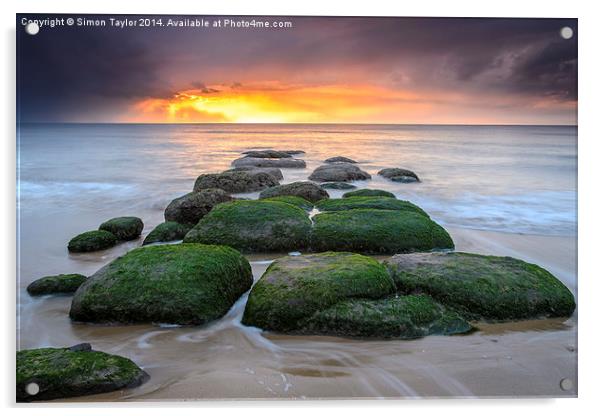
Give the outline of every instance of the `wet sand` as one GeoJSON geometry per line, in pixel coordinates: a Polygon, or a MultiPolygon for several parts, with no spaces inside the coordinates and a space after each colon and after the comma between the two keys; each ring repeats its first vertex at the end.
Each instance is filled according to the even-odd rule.
{"type": "MultiPolygon", "coordinates": [[[[71,345],[89,341],[95,349],[123,355],[133,359],[151,375],[150,381],[137,388],[113,393],[70,399],[64,401],[134,401],[225,399],[409,398],[420,397],[575,397],[577,376],[576,313],[570,320],[554,319],[497,324],[479,324],[479,331],[463,336],[433,336],[409,341],[348,339],[318,336],[289,336],[263,333],[257,329],[241,326],[240,321],[247,295],[242,297],[224,318],[203,328],[162,327],[149,325],[111,326],[72,324],[67,316],[71,297],[47,297],[32,299],[23,291],[28,281],[22,281],[20,291],[22,306],[20,344],[22,348],[71,345]],[[567,391],[560,389],[560,380],[570,378],[575,386],[567,391]]],[[[556,275],[574,292],[576,287],[576,238],[510,234],[446,227],[454,238],[457,250],[500,255],[509,255],[542,265],[556,275]]],[[[104,253],[69,257],[84,271],[92,272],[101,264],[141,243],[135,241],[104,253]]],[[[255,279],[259,278],[269,263],[269,257],[251,256],[255,279]]]]}

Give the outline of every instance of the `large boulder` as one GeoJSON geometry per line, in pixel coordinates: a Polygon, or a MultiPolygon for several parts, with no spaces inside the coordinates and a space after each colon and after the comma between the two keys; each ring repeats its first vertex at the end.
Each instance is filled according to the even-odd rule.
{"type": "Polygon", "coordinates": [[[305,199],[301,197],[295,196],[283,195],[285,196],[279,196],[262,199],[264,201],[271,201],[288,203],[303,209],[306,211],[310,211],[314,208],[314,204],[305,199]]]}
{"type": "Polygon", "coordinates": [[[103,250],[115,246],[117,243],[117,237],[110,232],[102,230],[94,230],[79,234],[71,239],[68,244],[68,251],[76,253],[89,252],[103,250]]]}
{"type": "Polygon", "coordinates": [[[324,182],[326,183],[321,183],[320,186],[324,189],[325,189],[348,190],[358,188],[354,185],[349,183],[343,182],[324,182]]]}
{"type": "Polygon", "coordinates": [[[324,162],[327,163],[335,163],[339,162],[352,163],[358,163],[354,160],[346,157],[340,156],[335,156],[337,157],[332,157],[325,160],[324,162]]]}
{"type": "Polygon", "coordinates": [[[43,348],[17,351],[16,356],[16,398],[18,402],[27,402],[37,400],[47,400],[102,393],[128,388],[136,387],[149,379],[149,375],[130,360],[120,356],[92,350],[90,344],[82,344],[69,348],[43,348]],[[27,387],[35,385],[39,389],[36,393],[27,387]]]}
{"type": "Polygon", "coordinates": [[[108,264],[93,275],[77,290],[72,301],[70,317],[76,321],[110,323],[163,323],[187,325],[201,325],[222,317],[240,296],[250,288],[253,281],[250,265],[240,253],[230,247],[193,244],[173,244],[141,247],[131,251],[108,264]]]}
{"type": "Polygon", "coordinates": [[[409,170],[400,168],[386,168],[379,171],[377,174],[395,182],[409,183],[414,182],[419,182],[420,180],[417,175],[413,172],[409,170]]]}
{"type": "Polygon", "coordinates": [[[319,182],[345,182],[359,180],[366,180],[371,179],[371,175],[361,169],[355,165],[350,163],[341,162],[339,163],[332,163],[320,166],[313,171],[309,178],[311,180],[319,182]]]}
{"type": "Polygon", "coordinates": [[[326,253],[286,257],[275,260],[251,290],[242,320],[244,324],[279,332],[389,338],[415,338],[433,333],[448,334],[470,331],[470,325],[455,313],[450,312],[427,296],[394,296],[395,286],[384,266],[372,258],[352,253],[326,253]]]}
{"type": "Polygon", "coordinates": [[[242,152],[249,157],[262,158],[290,158],[292,157],[290,153],[280,151],[276,150],[269,149],[265,150],[254,150],[242,152]]]}
{"type": "Polygon", "coordinates": [[[302,209],[288,203],[269,201],[246,200],[248,201],[238,201],[222,204],[216,207],[195,226],[184,238],[184,242],[195,242],[209,244],[221,244],[230,246],[245,252],[282,252],[307,248],[311,226],[311,222],[306,212],[302,209]]]}
{"type": "Polygon", "coordinates": [[[329,194],[318,185],[312,182],[302,181],[277,186],[266,189],[260,193],[259,199],[269,198],[277,196],[297,196],[314,203],[320,200],[329,198],[329,194]]]}
{"type": "Polygon", "coordinates": [[[262,158],[250,157],[246,156],[241,158],[237,159],[232,162],[232,166],[237,167],[260,167],[293,168],[305,168],[307,163],[303,160],[294,158],[262,158]]]}
{"type": "Polygon", "coordinates": [[[248,172],[252,174],[260,172],[266,173],[270,175],[277,181],[283,180],[284,178],[282,171],[278,168],[260,168],[252,166],[248,166],[244,167],[241,167],[229,169],[223,172],[248,172]]]}
{"type": "Polygon", "coordinates": [[[166,242],[182,240],[188,231],[192,228],[192,224],[181,224],[173,221],[169,221],[157,225],[146,237],[143,242],[143,245],[160,242],[166,242]]]}
{"type": "Polygon", "coordinates": [[[166,208],[164,215],[166,221],[172,221],[184,224],[195,224],[204,216],[216,205],[233,200],[233,198],[224,191],[220,189],[205,189],[197,192],[192,192],[173,200],[166,208]]]}
{"type": "Polygon", "coordinates": [[[343,194],[342,198],[357,197],[361,196],[366,197],[370,196],[373,197],[383,197],[396,198],[394,194],[390,192],[382,190],[376,189],[371,189],[363,188],[365,189],[360,189],[343,194]]]}
{"type": "Polygon", "coordinates": [[[32,296],[36,296],[52,294],[67,294],[74,293],[87,278],[86,276],[79,274],[60,274],[58,275],[46,276],[36,280],[28,285],[27,292],[32,296]]]}
{"type": "Polygon", "coordinates": [[[220,189],[228,193],[237,193],[254,192],[280,184],[273,176],[265,172],[240,171],[238,172],[227,172],[212,174],[202,174],[196,179],[193,191],[198,192],[207,189],[220,189]]]}
{"type": "Polygon", "coordinates": [[[501,257],[455,252],[450,253],[420,253],[397,255],[386,261],[399,290],[405,293],[426,293],[446,305],[473,319],[502,320],[510,320],[546,317],[566,317],[571,315],[576,307],[573,295],[560,281],[547,271],[540,267],[511,257],[501,257]]]}
{"type": "Polygon", "coordinates": [[[387,197],[367,197],[358,196],[339,199],[330,199],[319,201],[315,207],[324,212],[335,211],[340,211],[356,209],[370,209],[395,210],[415,212],[428,217],[428,214],[419,207],[410,202],[387,197]]]}
{"type": "Polygon", "coordinates": [[[141,219],[137,217],[118,217],[108,220],[100,225],[99,230],[102,230],[110,232],[116,236],[118,240],[124,240],[126,241],[135,239],[139,237],[144,227],[144,225],[141,219]]]}
{"type": "Polygon", "coordinates": [[[314,225],[312,230],[310,246],[311,250],[317,252],[330,250],[335,251],[349,251],[378,254],[385,253],[399,253],[440,249],[451,249],[455,247],[450,236],[443,228],[423,214],[410,211],[371,209],[353,209],[349,210],[322,213],[313,217],[314,225]]]}

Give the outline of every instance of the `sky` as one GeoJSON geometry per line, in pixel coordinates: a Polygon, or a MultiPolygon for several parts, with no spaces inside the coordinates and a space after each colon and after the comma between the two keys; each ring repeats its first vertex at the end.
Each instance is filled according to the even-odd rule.
{"type": "MultiPolygon", "coordinates": [[[[21,122],[183,123],[332,123],[447,124],[576,124],[577,98],[577,19],[523,19],[274,17],[266,20],[293,23],[290,28],[216,28],[166,27],[167,20],[177,21],[191,16],[160,16],[163,27],[111,28],[107,18],[116,16],[85,16],[107,21],[106,27],[44,26],[35,37],[24,33],[21,18],[42,19],[51,15],[17,15],[17,116],[21,122]],[[575,36],[566,40],[559,34],[563,27],[572,27],[575,36]]],[[[222,16],[204,16],[206,21],[224,21],[222,16]]],[[[253,18],[232,17],[234,21],[253,18]]]]}

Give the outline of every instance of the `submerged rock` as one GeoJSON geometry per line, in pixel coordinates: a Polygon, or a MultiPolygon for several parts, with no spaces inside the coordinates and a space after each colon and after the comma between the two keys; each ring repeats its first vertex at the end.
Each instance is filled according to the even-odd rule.
{"type": "Polygon", "coordinates": [[[58,275],[46,276],[36,280],[27,286],[27,291],[30,295],[35,296],[53,294],[63,294],[74,293],[78,288],[87,278],[86,276],[79,274],[60,274],[58,275]]]}
{"type": "Polygon", "coordinates": [[[575,301],[571,292],[554,276],[539,266],[509,257],[501,257],[455,252],[452,253],[418,253],[392,256],[386,263],[391,272],[398,289],[405,293],[426,293],[442,303],[453,308],[471,319],[510,320],[546,317],[569,317],[575,309],[575,301]]]}
{"type": "Polygon", "coordinates": [[[350,181],[371,179],[371,175],[361,169],[355,165],[350,163],[339,162],[320,166],[313,171],[309,178],[311,180],[319,182],[346,182],[350,181]]]}
{"type": "Polygon", "coordinates": [[[260,158],[290,158],[292,157],[290,153],[280,151],[276,150],[266,149],[268,150],[255,150],[242,152],[249,157],[260,158]]]}
{"type": "Polygon", "coordinates": [[[195,224],[212,209],[215,205],[233,200],[233,198],[224,191],[220,189],[205,189],[197,192],[192,192],[173,200],[166,208],[164,216],[166,221],[174,221],[183,224],[195,224]]]}
{"type": "Polygon", "coordinates": [[[324,183],[321,183],[320,186],[325,189],[330,189],[345,190],[358,188],[356,186],[345,182],[328,182],[324,183]]]}
{"type": "Polygon", "coordinates": [[[102,230],[96,230],[85,232],[76,236],[69,241],[68,246],[68,251],[77,253],[97,251],[106,249],[115,246],[117,243],[117,237],[110,232],[102,230]]]}
{"type": "Polygon", "coordinates": [[[316,206],[319,210],[324,212],[333,211],[340,211],[356,209],[371,209],[394,210],[414,212],[429,217],[427,213],[413,203],[388,197],[368,197],[356,196],[340,199],[331,199],[319,201],[316,206]]]}
{"type": "Polygon", "coordinates": [[[100,225],[99,230],[102,230],[110,232],[115,235],[117,239],[126,241],[135,239],[139,237],[144,227],[144,225],[141,219],[137,217],[119,217],[108,220],[100,225]]]}
{"type": "Polygon", "coordinates": [[[227,245],[246,252],[282,252],[301,249],[307,247],[311,226],[311,222],[306,212],[302,209],[288,203],[258,200],[253,201],[238,201],[222,204],[216,207],[195,226],[184,238],[184,242],[195,242],[209,244],[220,244],[227,245]]]}
{"type": "Polygon", "coordinates": [[[240,253],[230,247],[193,244],[176,244],[141,247],[131,251],[102,268],[89,278],[76,292],[71,305],[70,316],[74,321],[112,323],[166,323],[186,325],[201,325],[222,317],[240,296],[250,288],[253,281],[250,265],[240,253]]]}
{"type": "Polygon", "coordinates": [[[159,242],[166,242],[182,240],[188,231],[192,228],[192,224],[181,224],[174,221],[168,221],[158,225],[148,234],[144,240],[143,245],[159,242]]]}
{"type": "Polygon", "coordinates": [[[262,199],[264,201],[271,201],[288,203],[303,209],[306,211],[310,211],[314,208],[314,204],[303,198],[302,197],[285,195],[286,196],[279,196],[262,199]]]}
{"type": "Polygon", "coordinates": [[[284,257],[274,261],[251,290],[242,321],[244,324],[280,332],[387,338],[414,338],[430,334],[448,334],[465,332],[471,329],[470,325],[456,313],[450,312],[427,295],[394,297],[395,286],[385,267],[372,258],[352,253],[328,253],[284,257]]]}
{"type": "Polygon", "coordinates": [[[423,214],[409,211],[373,209],[353,209],[349,210],[322,213],[313,217],[314,225],[311,236],[310,247],[312,251],[352,251],[362,253],[398,253],[420,251],[426,251],[434,249],[451,249],[455,247],[450,236],[443,228],[423,214]]]}
{"type": "Polygon", "coordinates": [[[250,166],[242,167],[234,168],[224,171],[224,173],[229,172],[248,172],[254,174],[260,172],[266,173],[270,175],[277,181],[283,180],[284,178],[282,172],[279,168],[261,168],[250,166]]]}
{"type": "Polygon", "coordinates": [[[354,160],[346,157],[340,156],[335,156],[337,157],[332,157],[325,160],[324,162],[327,163],[334,163],[338,162],[353,163],[353,164],[358,163],[354,160]]]}
{"type": "Polygon", "coordinates": [[[246,156],[241,158],[237,159],[232,162],[232,166],[237,167],[266,167],[289,168],[305,168],[307,163],[303,160],[294,158],[259,158],[246,156]]]}
{"type": "Polygon", "coordinates": [[[297,196],[314,203],[318,201],[329,197],[328,193],[318,185],[312,182],[302,181],[277,186],[269,188],[261,192],[259,198],[261,199],[279,196],[297,196]]]}
{"type": "Polygon", "coordinates": [[[367,197],[369,196],[374,197],[381,197],[396,198],[394,194],[390,192],[382,190],[376,189],[358,189],[358,190],[345,193],[342,197],[344,198],[355,197],[360,197],[358,196],[367,197]]]}
{"type": "Polygon", "coordinates": [[[280,183],[271,174],[264,172],[241,171],[237,172],[226,172],[214,174],[205,174],[201,175],[196,179],[193,191],[198,192],[207,189],[220,189],[229,193],[234,193],[255,192],[269,187],[278,185],[280,183]]]}
{"type": "Polygon", "coordinates": [[[386,168],[379,171],[378,174],[379,175],[396,182],[410,183],[420,181],[420,180],[416,174],[410,170],[398,168],[386,168]]]}
{"type": "Polygon", "coordinates": [[[150,378],[148,374],[127,358],[98,351],[93,351],[87,343],[88,348],[43,348],[18,351],[16,355],[16,398],[18,402],[23,402],[39,400],[46,400],[103,393],[126,388],[135,388],[150,378]],[[39,391],[35,394],[29,394],[27,386],[33,383],[37,384],[39,391]]]}

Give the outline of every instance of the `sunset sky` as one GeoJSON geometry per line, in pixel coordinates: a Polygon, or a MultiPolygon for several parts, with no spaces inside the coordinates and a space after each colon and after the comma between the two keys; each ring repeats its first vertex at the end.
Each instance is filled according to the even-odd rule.
{"type": "MultiPolygon", "coordinates": [[[[279,17],[269,21],[291,21],[294,27],[284,29],[178,28],[135,28],[131,29],[66,27],[44,28],[35,36],[26,35],[17,17],[18,117],[23,122],[138,122],[161,123],[184,122],[279,123],[538,124],[576,124],[577,92],[577,21],[573,19],[488,19],[279,17]],[[576,35],[569,41],[560,37],[560,28],[571,27],[576,35]]],[[[26,15],[28,19],[48,16],[26,15]]]]}

